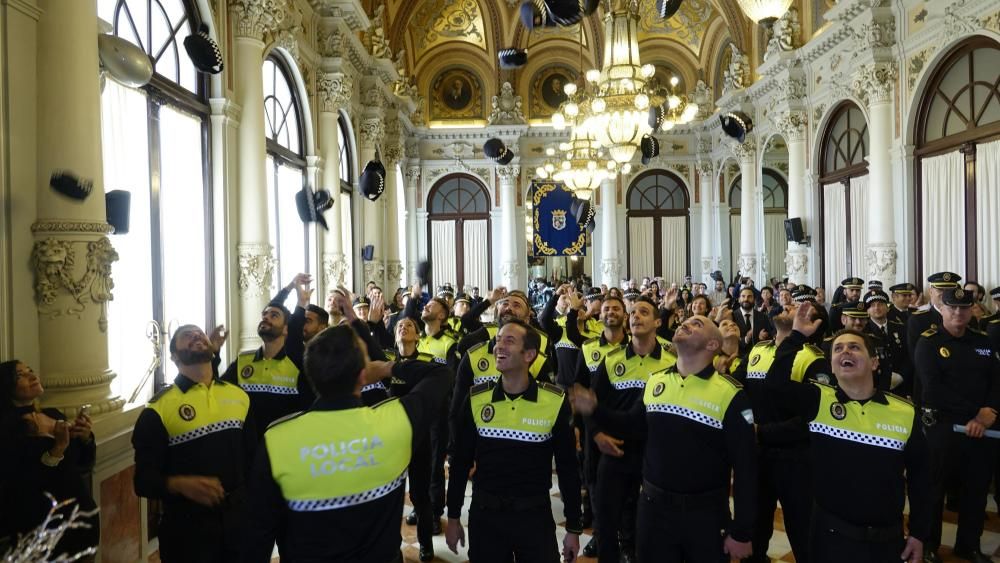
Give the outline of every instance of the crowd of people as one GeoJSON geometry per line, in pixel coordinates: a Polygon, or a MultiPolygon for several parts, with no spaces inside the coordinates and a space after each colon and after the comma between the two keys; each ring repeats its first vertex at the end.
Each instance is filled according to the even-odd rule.
{"type": "MultiPolygon", "coordinates": [[[[269,561],[276,545],[282,561],[401,561],[401,518],[416,528],[421,562],[434,559],[433,535],[442,534],[453,552],[467,543],[471,562],[571,562],[581,553],[580,534],[590,527],[593,538],[581,552],[600,561],[766,561],[778,504],[795,561],[939,561],[944,503],[959,514],[953,555],[973,562],[989,561],[980,544],[987,500],[999,450],[994,429],[1000,404],[1000,316],[991,312],[984,288],[947,271],[929,276],[928,287],[845,278],[828,305],[823,289],[777,280],[762,288],[739,276],[729,284],[716,272],[711,284],[657,279],[622,280],[620,287],[593,287],[584,279],[549,284],[537,279],[526,293],[497,286],[484,295],[442,284],[432,292],[418,284],[386,294],[372,282],[357,296],[344,287],[328,292],[323,307],[313,302],[312,277],[300,273],[264,307],[257,329],[261,347],[240,354],[223,370],[219,353],[227,338],[224,327],[179,326],[170,337],[169,353],[180,375],[152,398],[134,428],[135,492],[160,503],[159,554],[162,562],[269,561]],[[565,540],[558,546],[550,498],[553,462],[564,511],[565,540]],[[402,517],[407,488],[413,511],[402,517]]],[[[93,507],[86,476],[95,458],[88,414],[69,421],[58,411],[40,408],[41,380],[21,361],[0,363],[0,421],[3,425],[2,537],[12,538],[37,524],[48,505],[42,490],[93,507]]],[[[67,553],[97,542],[97,519],[64,538],[67,553]]],[[[988,295],[1000,304],[999,287],[988,295]]]]}

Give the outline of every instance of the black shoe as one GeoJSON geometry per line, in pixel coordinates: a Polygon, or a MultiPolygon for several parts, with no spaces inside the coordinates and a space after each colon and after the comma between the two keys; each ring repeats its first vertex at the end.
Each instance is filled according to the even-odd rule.
{"type": "Polygon", "coordinates": [[[414,508],[405,518],[405,524],[412,526],[416,526],[418,518],[414,508]]]}
{"type": "Polygon", "coordinates": [[[436,517],[432,524],[432,535],[440,535],[442,532],[442,526],[440,517],[436,517]]]}
{"type": "Polygon", "coordinates": [[[980,550],[966,552],[960,550],[956,550],[952,552],[954,556],[975,563],[992,563],[992,558],[979,551],[980,550]]]}
{"type": "Polygon", "coordinates": [[[924,563],[941,563],[941,559],[939,555],[938,555],[936,551],[926,551],[923,558],[924,563]]]}
{"type": "Polygon", "coordinates": [[[593,558],[597,557],[599,546],[598,537],[594,535],[591,539],[582,550],[582,555],[586,557],[593,558]]]}
{"type": "Polygon", "coordinates": [[[423,562],[427,562],[432,561],[435,557],[434,550],[432,546],[425,546],[421,545],[419,549],[419,560],[423,562]]]}
{"type": "Polygon", "coordinates": [[[619,563],[636,563],[636,558],[634,552],[626,549],[623,549],[620,553],[619,563]]]}

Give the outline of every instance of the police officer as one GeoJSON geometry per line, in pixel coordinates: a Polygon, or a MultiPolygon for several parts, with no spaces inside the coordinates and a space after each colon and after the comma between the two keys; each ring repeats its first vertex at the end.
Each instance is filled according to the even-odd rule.
{"type": "Polygon", "coordinates": [[[891,306],[889,302],[889,296],[880,290],[873,290],[864,296],[864,300],[869,316],[869,320],[864,330],[866,334],[877,336],[882,342],[890,375],[890,389],[902,396],[908,395],[912,386],[912,366],[906,348],[906,327],[901,323],[890,319],[888,313],[891,306]]]}
{"type": "Polygon", "coordinates": [[[476,385],[465,399],[456,427],[455,446],[448,487],[448,519],[446,537],[449,548],[456,553],[459,542],[464,545],[465,534],[459,519],[464,501],[468,473],[475,463],[476,472],[469,516],[469,559],[478,563],[507,563],[513,556],[517,561],[555,563],[559,558],[549,492],[552,485],[552,461],[554,456],[560,491],[564,504],[567,531],[562,550],[564,560],[573,561],[579,549],[580,519],[580,483],[575,453],[575,441],[570,424],[570,409],[562,390],[556,386],[537,382],[528,373],[541,345],[538,333],[521,320],[509,320],[500,328],[493,351],[497,368],[502,375],[500,381],[476,385]]]}
{"type": "MultiPolygon", "coordinates": [[[[942,296],[945,291],[959,287],[958,283],[961,279],[959,275],[949,272],[938,272],[926,278],[930,285],[929,293],[930,303],[926,309],[918,310],[912,313],[907,322],[907,343],[911,357],[915,355],[916,347],[922,334],[929,329],[936,329],[941,326],[942,318],[940,311],[942,304],[942,296]]],[[[915,396],[919,404],[919,397],[915,396]]]]}
{"type": "MultiPolygon", "coordinates": [[[[850,277],[840,282],[843,289],[844,298],[846,302],[855,304],[861,301],[861,294],[865,282],[861,278],[855,277],[850,277]]],[[[831,335],[844,328],[842,317],[842,311],[845,306],[842,302],[831,306],[829,315],[830,323],[829,331],[831,335]]]]}
{"type": "Polygon", "coordinates": [[[809,473],[815,487],[809,554],[813,563],[882,563],[890,561],[921,562],[929,531],[929,468],[925,438],[919,430],[917,413],[910,402],[875,388],[872,370],[876,361],[874,348],[865,334],[846,328],[832,343],[831,368],[838,382],[837,388],[814,382],[804,384],[791,380],[798,354],[807,338],[820,331],[820,322],[811,317],[812,304],[802,304],[795,314],[792,333],[781,344],[764,384],[786,406],[807,422],[810,434],[809,473]],[[902,515],[907,493],[909,502],[909,537],[904,534],[902,515]]]}
{"type": "Polygon", "coordinates": [[[627,412],[615,411],[598,404],[594,392],[579,386],[575,387],[573,401],[578,412],[591,416],[602,426],[630,438],[647,436],[644,458],[643,481],[637,517],[637,555],[639,561],[726,561],[748,557],[751,553],[751,541],[756,498],[757,467],[752,407],[739,382],[715,372],[712,361],[722,346],[722,336],[712,321],[703,316],[693,316],[680,325],[673,341],[679,357],[673,368],[652,375],[646,383],[643,399],[627,412]],[[735,520],[730,520],[729,499],[731,481],[734,496],[735,520]]]}
{"type": "Polygon", "coordinates": [[[973,294],[957,287],[942,292],[940,312],[942,321],[939,327],[924,331],[916,348],[915,365],[922,392],[923,422],[930,450],[932,478],[932,528],[927,543],[927,560],[937,560],[936,551],[941,541],[941,522],[945,487],[954,472],[958,472],[960,485],[958,530],[954,548],[955,555],[975,562],[990,561],[989,557],[981,553],[980,545],[988,488],[992,475],[996,446],[984,438],[984,431],[994,425],[1000,405],[1000,365],[987,335],[971,326],[973,294]],[[954,431],[956,425],[964,427],[962,432],[954,431]]]}
{"type": "Polygon", "coordinates": [[[994,312],[981,320],[981,328],[986,329],[990,324],[993,321],[1000,318],[1000,287],[995,287],[990,292],[990,296],[993,302],[994,312]]]}
{"type": "Polygon", "coordinates": [[[174,332],[169,344],[169,350],[179,372],[172,385],[156,394],[138,417],[132,438],[135,455],[134,491],[139,496],[162,501],[162,514],[158,532],[160,560],[166,562],[226,563],[239,559],[241,548],[240,528],[243,514],[246,474],[258,437],[250,412],[252,400],[239,386],[214,378],[212,361],[225,339],[220,330],[216,329],[211,340],[196,325],[183,325],[174,332]]]}
{"type": "Polygon", "coordinates": [[[255,351],[241,352],[229,366],[222,377],[223,381],[239,385],[251,398],[258,438],[272,421],[306,407],[312,402],[313,392],[304,378],[299,378],[303,349],[303,327],[305,323],[305,310],[312,292],[308,287],[312,278],[307,274],[298,274],[293,282],[297,295],[297,305],[293,314],[280,302],[272,301],[263,309],[257,332],[264,344],[255,351]]]}
{"type": "MultiPolygon", "coordinates": [[[[588,419],[587,435],[592,439],[601,453],[596,474],[595,512],[600,515],[596,535],[601,538],[598,546],[599,562],[618,563],[622,554],[628,562],[634,560],[635,503],[641,483],[643,439],[620,439],[615,431],[605,429],[597,420],[588,419]]],[[[655,335],[660,323],[657,307],[650,298],[641,295],[634,304],[629,320],[632,337],[628,344],[610,351],[600,364],[593,378],[592,387],[599,402],[614,410],[627,411],[641,401],[645,385],[651,374],[672,367],[676,362],[676,356],[668,349],[663,348],[655,335]]]]}
{"type": "Polygon", "coordinates": [[[307,347],[304,370],[320,396],[310,409],[276,422],[266,433],[249,478],[252,490],[245,535],[246,548],[243,561],[268,563],[275,540],[282,544],[282,557],[294,561],[332,561],[387,562],[400,561],[400,526],[406,470],[421,433],[414,429],[424,427],[443,402],[448,387],[446,370],[436,363],[405,360],[395,363],[369,362],[363,341],[348,327],[333,327],[319,334],[307,347]],[[375,407],[363,406],[359,390],[366,384],[389,376],[418,381],[404,398],[388,400],[375,407]]]}
{"type": "Polygon", "coordinates": [[[907,282],[905,283],[897,284],[890,287],[890,291],[892,304],[887,314],[888,320],[900,323],[905,327],[910,315],[915,309],[910,307],[911,296],[915,293],[915,286],[911,283],[907,282]]]}
{"type": "MultiPolygon", "coordinates": [[[[877,357],[879,361],[875,373],[875,386],[882,391],[887,391],[891,388],[892,380],[892,365],[889,355],[887,342],[883,336],[868,332],[870,316],[865,302],[846,302],[841,305],[841,324],[844,329],[849,329],[867,334],[870,339],[877,357]]],[[[823,342],[822,349],[827,358],[831,356],[833,343],[836,338],[835,334],[827,337],[823,342]]]]}
{"type": "MultiPolygon", "coordinates": [[[[809,442],[808,427],[795,411],[783,404],[765,384],[781,343],[791,335],[793,322],[797,310],[805,300],[806,291],[796,291],[800,301],[794,301],[772,319],[776,332],[775,339],[761,342],[753,347],[746,362],[742,362],[732,376],[743,384],[752,404],[759,448],[758,500],[753,543],[754,554],[748,561],[769,563],[767,552],[773,529],[773,525],[777,503],[781,503],[785,528],[796,562],[809,562],[808,540],[813,498],[809,474],[808,446],[809,442]]],[[[814,381],[829,383],[831,370],[829,362],[818,347],[807,343],[796,353],[790,374],[780,376],[797,382],[814,381]]],[[[810,306],[811,316],[822,321],[826,317],[810,306]]]]}
{"type": "Polygon", "coordinates": [[[539,324],[554,344],[557,371],[555,382],[565,389],[573,383],[581,346],[585,338],[590,338],[582,334],[580,329],[585,317],[580,311],[583,302],[578,295],[568,284],[564,284],[555,291],[557,298],[548,300],[539,317],[539,324]],[[557,312],[559,317],[554,318],[557,312]]]}

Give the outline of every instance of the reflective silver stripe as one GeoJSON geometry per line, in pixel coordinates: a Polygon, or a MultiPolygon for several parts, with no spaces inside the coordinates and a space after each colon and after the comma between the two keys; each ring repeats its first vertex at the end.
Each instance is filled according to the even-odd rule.
{"type": "Polygon", "coordinates": [[[755,371],[748,371],[746,375],[746,379],[765,379],[767,375],[767,372],[755,371]]]}
{"type": "Polygon", "coordinates": [[[244,421],[233,419],[220,421],[186,432],[168,439],[168,446],[178,445],[187,442],[218,432],[234,429],[242,429],[244,421]]]}
{"type": "Polygon", "coordinates": [[[815,422],[810,422],[808,426],[810,431],[826,435],[833,438],[851,441],[899,451],[903,450],[905,443],[904,441],[862,433],[815,422]]]}
{"type": "MultiPolygon", "coordinates": [[[[387,390],[382,380],[374,383],[363,386],[361,390],[362,393],[375,390],[387,390]]],[[[405,381],[399,380],[397,381],[394,377],[392,383],[405,384],[405,381]]]]}
{"type": "Polygon", "coordinates": [[[723,429],[722,422],[704,414],[681,406],[664,404],[647,405],[647,412],[654,412],[678,415],[706,425],[716,429],[723,429]]]}
{"type": "Polygon", "coordinates": [[[344,508],[359,505],[379,499],[389,494],[403,485],[407,474],[405,470],[402,474],[391,482],[377,488],[347,496],[329,498],[325,499],[288,501],[289,510],[299,512],[316,512],[344,508]]]}
{"type": "Polygon", "coordinates": [[[501,375],[489,375],[487,376],[478,376],[474,377],[473,381],[476,386],[483,383],[491,382],[495,382],[499,381],[501,375]]]}
{"type": "Polygon", "coordinates": [[[295,395],[299,394],[297,388],[278,385],[260,384],[241,384],[241,388],[248,393],[265,393],[287,395],[295,395]]]}
{"type": "Polygon", "coordinates": [[[646,382],[641,380],[626,380],[622,381],[616,381],[612,383],[613,387],[617,390],[634,389],[644,389],[646,385],[646,382]]]}
{"type": "Polygon", "coordinates": [[[488,438],[495,438],[517,440],[517,441],[538,443],[547,441],[552,437],[552,433],[535,433],[517,430],[498,428],[485,428],[479,427],[478,432],[480,436],[488,438]]]}
{"type": "Polygon", "coordinates": [[[575,350],[580,348],[571,342],[564,342],[560,341],[555,344],[555,348],[558,348],[573,349],[575,350]]]}

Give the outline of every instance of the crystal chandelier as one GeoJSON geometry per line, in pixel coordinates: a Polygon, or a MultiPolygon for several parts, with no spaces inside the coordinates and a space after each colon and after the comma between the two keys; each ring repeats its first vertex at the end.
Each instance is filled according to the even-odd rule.
{"type": "Polygon", "coordinates": [[[679,124],[686,124],[693,120],[697,115],[700,106],[689,100],[683,95],[679,95],[675,92],[680,80],[675,76],[671,76],[669,83],[669,88],[664,88],[663,104],[650,110],[648,123],[651,128],[655,129],[659,128],[663,131],[669,131],[679,124]]]}
{"type": "Polygon", "coordinates": [[[783,15],[787,11],[793,0],[737,0],[742,10],[753,22],[768,26],[783,15]]]}

